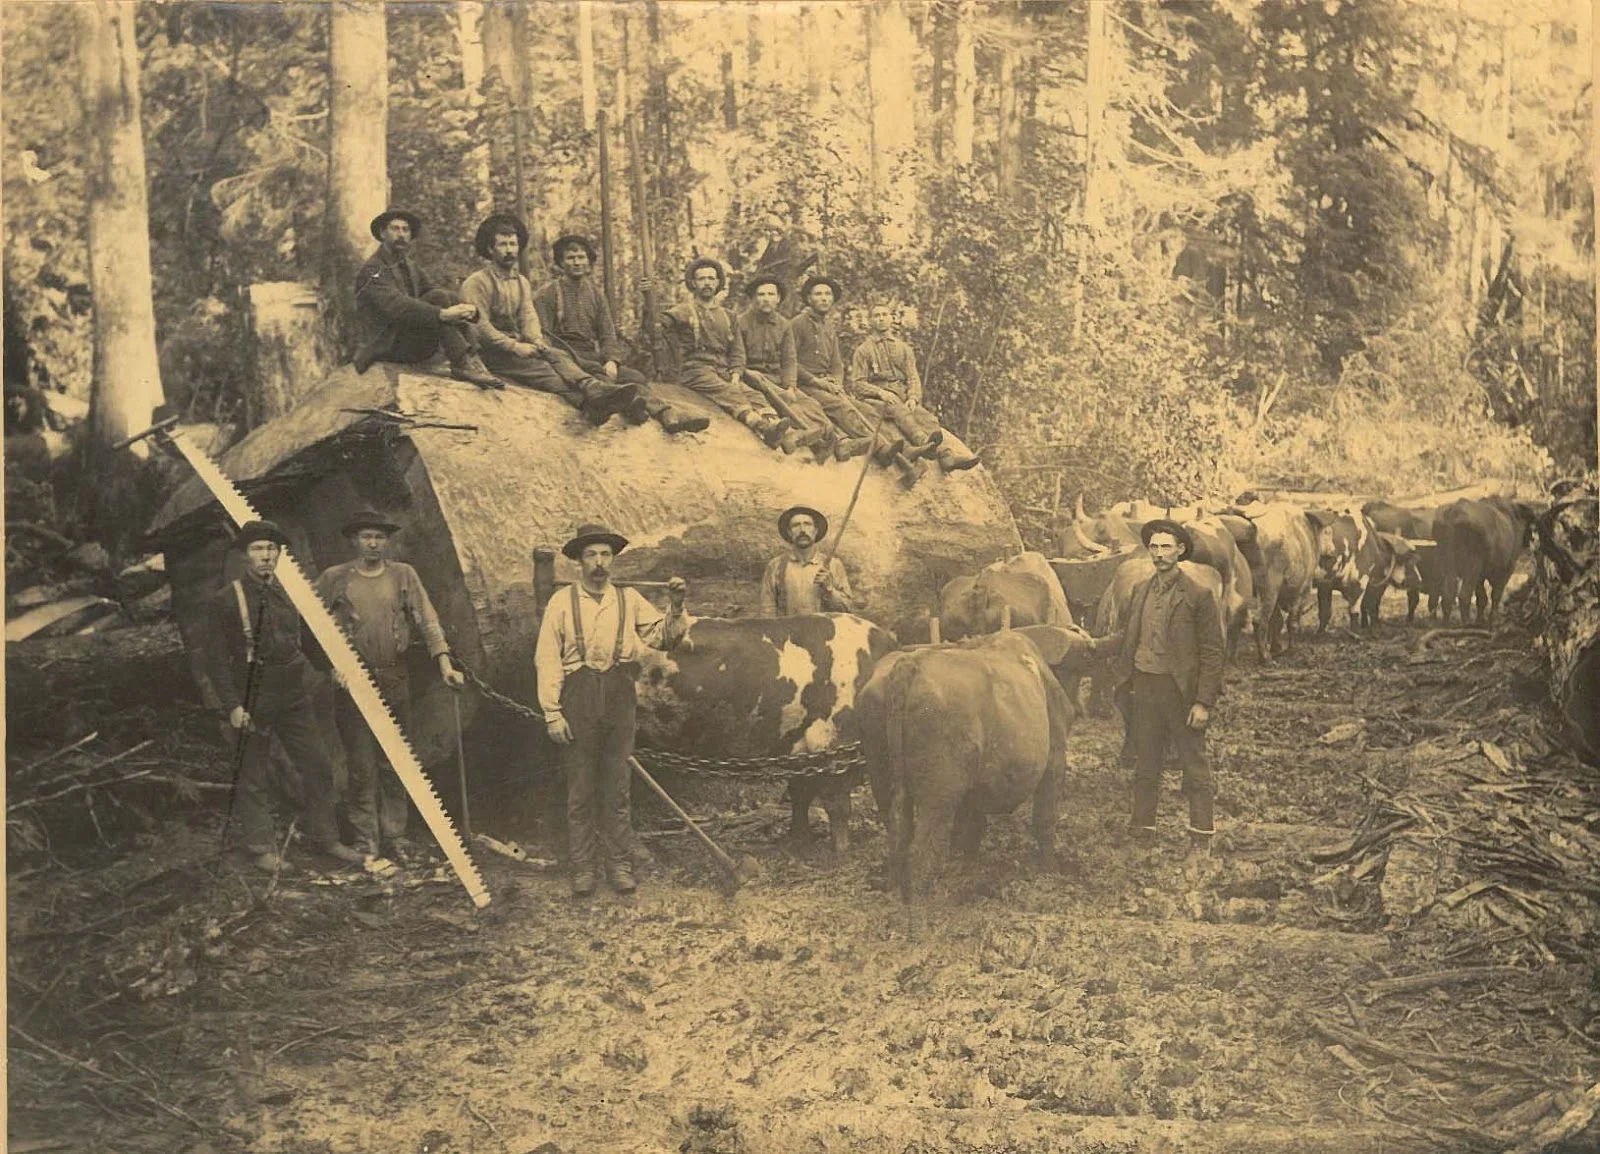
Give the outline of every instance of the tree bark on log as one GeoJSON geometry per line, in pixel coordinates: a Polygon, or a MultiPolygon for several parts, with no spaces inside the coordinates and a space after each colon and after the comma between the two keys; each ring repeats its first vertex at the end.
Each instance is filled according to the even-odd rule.
{"type": "Polygon", "coordinates": [[[1597,540],[1597,509],[1595,480],[1592,474],[1583,484],[1569,487],[1540,519],[1536,531],[1534,589],[1540,624],[1539,646],[1547,660],[1550,691],[1576,753],[1591,765],[1600,766],[1600,544],[1597,540]]]}

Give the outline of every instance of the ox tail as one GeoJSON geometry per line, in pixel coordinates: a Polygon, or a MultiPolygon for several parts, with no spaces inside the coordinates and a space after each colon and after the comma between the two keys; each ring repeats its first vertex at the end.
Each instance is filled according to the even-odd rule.
{"type": "Polygon", "coordinates": [[[906,730],[910,723],[912,687],[917,673],[914,661],[900,660],[889,672],[885,687],[886,749],[890,783],[887,820],[892,832],[890,851],[891,875],[897,875],[903,903],[910,904],[913,893],[911,846],[914,816],[912,794],[908,787],[908,760],[906,750],[906,730]]]}

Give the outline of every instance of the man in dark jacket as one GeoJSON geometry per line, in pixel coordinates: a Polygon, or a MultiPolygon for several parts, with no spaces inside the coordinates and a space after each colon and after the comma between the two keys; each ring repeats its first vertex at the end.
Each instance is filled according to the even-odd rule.
{"type": "Polygon", "coordinates": [[[410,260],[410,247],[422,230],[421,218],[407,211],[389,210],[374,218],[369,228],[381,247],[358,271],[355,287],[355,314],[357,337],[354,365],[362,373],[376,360],[412,364],[426,362],[442,350],[449,361],[452,376],[484,388],[501,389],[505,385],[489,372],[477,353],[473,324],[479,311],[447,289],[435,287],[423,271],[410,260]]]}
{"type": "Polygon", "coordinates": [[[778,277],[759,273],[745,285],[745,295],[752,303],[735,321],[745,349],[746,363],[740,378],[767,398],[776,411],[794,421],[797,427],[784,435],[779,444],[787,453],[802,447],[811,447],[820,462],[833,454],[837,438],[823,408],[796,388],[796,364],[795,347],[789,321],[777,311],[785,290],[778,277]]]}
{"type": "Polygon", "coordinates": [[[232,809],[241,844],[259,868],[274,873],[284,865],[276,850],[270,798],[270,738],[276,735],[299,772],[303,807],[301,828],[308,842],[325,857],[341,863],[360,863],[363,855],[340,841],[335,817],[333,771],[310,697],[311,667],[301,647],[302,619],[274,572],[287,535],[271,521],[245,523],[234,537],[233,546],[245,553],[245,574],[218,591],[211,602],[205,655],[208,677],[241,746],[232,809]]]}
{"type": "Polygon", "coordinates": [[[1096,649],[1114,651],[1112,680],[1132,737],[1136,757],[1132,825],[1135,839],[1150,840],[1155,834],[1163,759],[1169,743],[1178,755],[1189,806],[1190,853],[1187,865],[1195,869],[1209,854],[1214,829],[1212,780],[1205,748],[1205,729],[1222,687],[1224,652],[1220,611],[1213,594],[1179,567],[1193,551],[1192,537],[1183,525],[1159,518],[1144,525],[1140,534],[1157,571],[1133,592],[1126,629],[1101,641],[1096,649]]]}

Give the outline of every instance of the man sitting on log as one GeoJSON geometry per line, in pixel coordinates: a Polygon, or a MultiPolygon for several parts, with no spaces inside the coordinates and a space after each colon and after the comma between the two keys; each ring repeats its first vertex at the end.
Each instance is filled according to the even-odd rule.
{"type": "Polygon", "coordinates": [[[852,445],[849,455],[858,455],[854,447],[859,443],[863,452],[870,446],[875,460],[882,465],[896,464],[907,487],[914,484],[926,472],[926,462],[908,460],[902,452],[906,444],[893,427],[880,431],[876,443],[872,443],[873,425],[844,390],[845,372],[841,346],[832,310],[843,294],[840,284],[832,278],[818,274],[805,281],[801,295],[807,307],[789,322],[795,343],[798,389],[819,405],[842,435],[840,446],[852,445]]]}
{"type": "Polygon", "coordinates": [[[566,351],[548,346],[534,303],[534,291],[528,279],[520,271],[517,263],[528,236],[525,224],[510,215],[496,214],[479,223],[474,242],[475,250],[488,264],[468,276],[461,285],[462,298],[478,310],[477,330],[485,362],[494,373],[511,382],[557,395],[578,409],[592,425],[603,425],[613,413],[620,412],[635,425],[649,419],[639,384],[601,380],[583,369],[566,351]]]}
{"type": "Polygon", "coordinates": [[[741,379],[764,395],[778,413],[794,421],[797,427],[779,442],[788,453],[801,446],[812,447],[820,462],[833,453],[837,438],[823,408],[796,388],[796,354],[789,321],[777,311],[785,290],[777,277],[765,274],[754,277],[745,287],[745,296],[753,302],[737,319],[738,330],[745,347],[746,363],[741,379]]]}
{"type": "Polygon", "coordinates": [[[429,360],[442,350],[449,360],[451,377],[488,389],[503,389],[503,382],[490,373],[478,354],[473,326],[479,311],[449,290],[434,287],[428,276],[409,259],[410,246],[423,230],[420,218],[412,212],[390,209],[374,218],[369,228],[381,247],[358,271],[355,287],[355,318],[357,338],[354,366],[360,374],[378,360],[415,365],[429,360]]]}
{"type": "Polygon", "coordinates": [[[587,237],[569,233],[558,238],[551,247],[557,275],[533,294],[533,304],[547,339],[567,354],[585,373],[603,380],[635,385],[641,390],[646,410],[669,433],[704,431],[709,425],[709,418],[676,409],[651,390],[643,373],[621,364],[623,349],[606,297],[595,284],[591,273],[598,254],[587,237]]]}
{"type": "Polygon", "coordinates": [[[778,520],[778,533],[791,547],[770,559],[763,575],[760,604],[762,617],[781,617],[833,612],[854,612],[854,598],[844,566],[836,555],[825,565],[816,552],[828,530],[828,520],[819,511],[805,506],[795,506],[783,511],[778,520]]]}
{"type": "Polygon", "coordinates": [[[726,286],[726,276],[719,262],[705,257],[690,262],[684,278],[694,296],[663,313],[663,333],[676,382],[702,395],[760,436],[771,447],[777,447],[795,423],[776,414],[764,396],[740,380],[747,359],[742,338],[732,316],[714,300],[726,286]]]}
{"type": "Polygon", "coordinates": [[[918,456],[936,454],[941,468],[947,472],[971,468],[980,462],[948,431],[941,429],[937,416],[922,406],[922,387],[911,345],[892,336],[895,308],[887,303],[878,303],[871,310],[872,331],[852,355],[849,387],[862,405],[898,428],[918,456]]]}

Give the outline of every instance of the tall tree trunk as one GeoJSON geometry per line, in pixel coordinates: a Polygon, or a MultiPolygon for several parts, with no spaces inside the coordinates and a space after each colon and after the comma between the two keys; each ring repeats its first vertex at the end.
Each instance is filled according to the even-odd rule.
{"type": "Polygon", "coordinates": [[[915,146],[915,113],[913,104],[902,97],[906,78],[913,74],[914,56],[910,26],[902,0],[879,0],[865,8],[869,100],[871,124],[872,183],[876,210],[884,219],[882,240],[891,247],[908,244],[913,236],[916,199],[914,176],[906,162],[915,146]]]}
{"type": "MultiPolygon", "coordinates": [[[[997,192],[1003,200],[1015,201],[1019,194],[1021,159],[1021,132],[1022,126],[1020,85],[1021,77],[1020,49],[1008,43],[1001,48],[997,86],[999,109],[997,173],[997,192]]],[[[1091,10],[1097,5],[1090,3],[1091,10]]]]}
{"type": "Polygon", "coordinates": [[[129,0],[81,0],[78,5],[80,68],[84,117],[89,143],[86,187],[90,286],[94,305],[94,359],[91,426],[97,444],[109,444],[150,426],[153,412],[164,400],[155,340],[144,149],[142,139],[138,60],[134,26],[136,5],[129,0]]]}
{"type": "Polygon", "coordinates": [[[953,160],[958,165],[972,164],[975,126],[976,58],[973,28],[975,0],[959,0],[955,20],[955,44],[952,62],[953,76],[953,121],[952,130],[953,160]]]}
{"type": "Polygon", "coordinates": [[[354,274],[373,244],[369,222],[385,209],[388,189],[387,152],[388,69],[385,5],[379,0],[336,0],[330,7],[329,62],[329,161],[323,294],[337,347],[343,347],[353,313],[354,274]]]}
{"type": "Polygon", "coordinates": [[[456,0],[457,36],[461,54],[463,86],[469,106],[474,112],[477,142],[469,153],[470,174],[475,200],[475,206],[480,215],[487,214],[493,207],[491,152],[483,117],[485,69],[484,25],[486,17],[484,0],[456,0]]]}
{"type": "Polygon", "coordinates": [[[593,131],[595,127],[598,101],[594,54],[593,5],[585,0],[577,0],[577,52],[579,62],[583,124],[586,131],[593,131]]]}
{"type": "Polygon", "coordinates": [[[823,105],[824,81],[823,64],[829,58],[828,44],[823,22],[831,18],[831,10],[814,4],[805,4],[801,10],[798,40],[804,63],[804,78],[803,83],[807,105],[813,115],[820,115],[823,105]]]}
{"type": "Polygon", "coordinates": [[[1106,9],[1113,0],[1087,4],[1085,112],[1084,152],[1083,156],[1084,180],[1073,328],[1074,341],[1081,337],[1085,308],[1084,297],[1097,235],[1101,225],[1100,143],[1108,85],[1108,46],[1106,42],[1106,9]]]}

